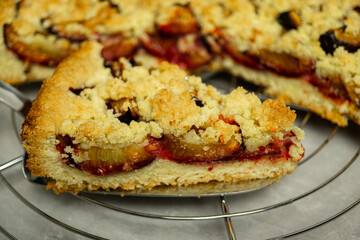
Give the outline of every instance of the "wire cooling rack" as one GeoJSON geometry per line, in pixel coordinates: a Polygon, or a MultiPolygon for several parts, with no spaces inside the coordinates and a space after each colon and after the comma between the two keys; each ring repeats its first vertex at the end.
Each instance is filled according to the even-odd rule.
{"type": "MultiPolygon", "coordinates": [[[[302,109],[297,111],[298,117],[295,123],[304,129],[307,136],[303,143],[307,153],[295,171],[271,186],[254,192],[236,195],[201,198],[166,198],[115,196],[82,193],[78,195],[67,194],[57,195],[41,186],[26,181],[21,173],[20,163],[8,168],[9,156],[21,155],[15,159],[21,161],[22,151],[18,137],[19,129],[23,119],[2,106],[0,126],[0,149],[8,157],[0,160],[0,178],[3,182],[0,186],[0,232],[4,238],[15,239],[146,239],[257,239],[306,238],[317,236],[320,240],[318,229],[325,224],[331,222],[332,229],[319,233],[326,239],[341,238],[335,232],[348,232],[344,239],[355,239],[360,236],[358,228],[360,221],[336,221],[340,215],[351,216],[351,211],[360,201],[360,189],[359,180],[360,128],[352,123],[346,128],[340,128],[302,109]]],[[[232,78],[217,76],[207,81],[226,93],[237,83],[232,78]],[[221,81],[215,80],[221,77],[221,81]]],[[[21,90],[33,98],[37,94],[39,85],[26,85],[21,90]]],[[[251,90],[258,90],[250,85],[245,85],[251,90]]]]}

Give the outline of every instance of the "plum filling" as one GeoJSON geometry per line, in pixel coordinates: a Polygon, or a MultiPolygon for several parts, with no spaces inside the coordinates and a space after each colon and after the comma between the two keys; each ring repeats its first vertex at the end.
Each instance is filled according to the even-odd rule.
{"type": "Polygon", "coordinates": [[[142,168],[150,164],[153,160],[151,159],[149,160],[137,161],[132,164],[117,163],[118,164],[107,164],[107,162],[103,162],[99,164],[94,165],[92,161],[87,161],[83,163],[80,164],[80,169],[88,172],[92,175],[107,175],[112,173],[125,172],[129,172],[138,169],[142,168]]]}
{"type": "Polygon", "coordinates": [[[106,61],[115,61],[119,59],[121,57],[131,57],[134,53],[138,47],[138,43],[136,39],[128,38],[125,37],[121,34],[116,34],[118,35],[107,36],[100,39],[101,44],[102,42],[103,48],[101,54],[106,61]]]}
{"type": "Polygon", "coordinates": [[[223,162],[248,161],[258,161],[265,158],[275,163],[279,160],[287,160],[291,158],[289,151],[290,147],[294,144],[291,138],[294,134],[290,133],[283,139],[275,141],[254,151],[248,151],[245,146],[232,139],[226,144],[217,143],[205,144],[200,144],[188,143],[178,138],[168,135],[163,136],[160,140],[150,137],[144,144],[135,144],[125,147],[120,148],[104,149],[95,147],[85,150],[81,150],[78,145],[73,143],[74,138],[67,136],[57,136],[58,143],[55,148],[61,153],[61,162],[73,168],[88,172],[93,175],[107,175],[112,173],[127,172],[142,168],[150,164],[157,158],[167,159],[182,164],[193,164],[208,165],[211,169],[215,164],[223,162]],[[78,157],[82,159],[87,159],[79,162],[74,161],[78,157]],[[72,154],[68,151],[72,148],[72,154]]]}
{"type": "Polygon", "coordinates": [[[131,145],[125,148],[111,149],[104,149],[93,147],[79,154],[80,155],[84,155],[82,158],[88,157],[91,160],[86,160],[79,163],[80,170],[88,172],[93,175],[107,175],[112,173],[123,172],[129,172],[138,169],[142,168],[150,164],[154,160],[153,156],[145,151],[144,148],[136,145],[131,145]]]}
{"type": "Polygon", "coordinates": [[[139,119],[139,115],[138,115],[136,107],[135,107],[132,99],[122,98],[124,99],[116,100],[109,100],[107,104],[108,109],[113,109],[113,113],[120,115],[117,117],[119,121],[125,123],[129,125],[132,121],[138,121],[139,119]],[[126,105],[128,107],[123,107],[126,105]]]}
{"type": "Polygon", "coordinates": [[[70,87],[69,90],[70,91],[74,94],[78,96],[82,93],[81,92],[85,90],[86,89],[90,89],[94,87],[90,87],[76,88],[70,87]]]}
{"type": "Polygon", "coordinates": [[[235,45],[226,40],[222,40],[221,43],[225,53],[229,54],[235,62],[239,63],[253,69],[260,70],[269,70],[279,75],[292,77],[296,77],[313,72],[315,67],[315,62],[313,59],[309,59],[296,57],[286,53],[279,53],[273,52],[266,50],[262,50],[257,53],[246,52],[242,52],[237,49],[235,45]]]}
{"type": "Polygon", "coordinates": [[[351,100],[347,91],[343,84],[342,84],[340,80],[336,81],[335,80],[337,79],[329,79],[317,77],[315,73],[311,73],[309,74],[303,75],[302,78],[310,84],[318,88],[321,93],[325,96],[330,98],[341,103],[345,102],[346,101],[351,101],[351,100]]]}
{"type": "Polygon", "coordinates": [[[140,39],[142,46],[149,52],[153,55],[166,60],[169,62],[174,63],[182,67],[191,69],[200,67],[205,65],[210,62],[213,58],[213,54],[209,52],[202,38],[199,33],[188,34],[184,35],[175,36],[169,35],[165,35],[161,33],[157,33],[153,34],[149,34],[147,37],[140,39]]]}
{"type": "Polygon", "coordinates": [[[204,107],[204,103],[203,105],[202,101],[195,97],[192,97],[192,99],[195,103],[196,105],[200,107],[204,107]]]}
{"type": "Polygon", "coordinates": [[[245,146],[232,139],[226,144],[217,143],[209,144],[196,144],[186,143],[181,140],[171,136],[164,136],[161,141],[154,139],[150,139],[150,144],[146,146],[146,150],[156,157],[170,160],[178,163],[195,164],[211,164],[234,161],[254,161],[262,159],[264,157],[274,162],[280,159],[288,159],[292,157],[289,154],[290,147],[293,143],[290,137],[287,137],[283,140],[279,140],[262,147],[255,151],[248,151],[245,146]]]}
{"type": "Polygon", "coordinates": [[[67,135],[63,136],[59,135],[55,138],[60,142],[55,146],[61,155],[61,162],[69,166],[70,167],[78,169],[82,171],[86,171],[93,175],[106,175],[118,172],[127,172],[144,167],[149,164],[154,160],[154,157],[145,151],[143,147],[133,146],[128,146],[127,148],[111,149],[102,149],[95,147],[90,148],[89,150],[83,151],[78,149],[78,145],[73,143],[74,138],[72,138],[67,135]],[[90,159],[77,163],[74,159],[73,155],[78,156],[84,155],[90,159]],[[72,153],[69,152],[67,148],[73,149],[72,153]]]}
{"type": "Polygon", "coordinates": [[[322,34],[319,38],[321,48],[328,54],[329,54],[333,55],[334,51],[339,47],[344,47],[348,52],[352,53],[357,51],[360,47],[360,39],[359,41],[360,34],[349,33],[345,32],[346,28],[346,26],[337,29],[333,29],[326,32],[322,34]]]}
{"type": "Polygon", "coordinates": [[[298,77],[302,79],[318,89],[324,96],[340,103],[347,101],[352,101],[345,87],[341,81],[337,79],[327,79],[318,77],[314,71],[315,61],[311,59],[301,59],[287,54],[275,53],[267,51],[262,51],[256,55],[253,55],[247,52],[240,52],[228,42],[223,42],[222,44],[224,51],[232,57],[234,61],[247,67],[261,71],[265,70],[269,70],[281,76],[292,77],[298,77]]]}
{"type": "Polygon", "coordinates": [[[235,46],[229,42],[225,41],[222,43],[222,47],[224,51],[224,52],[231,56],[232,59],[236,62],[247,67],[258,70],[265,70],[265,67],[254,57],[250,55],[245,52],[242,52],[236,49],[236,46],[235,46]]]}
{"type": "MultiPolygon", "coordinates": [[[[42,65],[51,66],[55,66],[59,64],[70,52],[69,43],[63,41],[63,46],[59,48],[48,48],[40,44],[25,43],[18,34],[15,30],[13,26],[8,24],[4,24],[3,29],[4,40],[6,47],[17,55],[18,57],[26,62],[30,62],[37,63],[42,65]]],[[[46,39],[46,35],[42,35],[45,40],[46,39]]],[[[41,35],[39,32],[35,34],[41,35]]]]}
{"type": "Polygon", "coordinates": [[[149,34],[149,35],[140,39],[142,47],[153,55],[185,68],[191,69],[200,67],[210,62],[213,58],[213,54],[209,51],[209,47],[205,40],[207,40],[200,33],[198,24],[196,19],[188,4],[184,5],[176,4],[161,10],[157,17],[156,24],[157,32],[149,34]]]}
{"type": "Polygon", "coordinates": [[[106,61],[106,59],[104,59],[103,65],[105,68],[109,68],[113,77],[117,77],[118,78],[122,76],[123,68],[123,64],[119,61],[106,61]]]}
{"type": "Polygon", "coordinates": [[[278,23],[286,30],[297,29],[300,24],[301,24],[301,20],[300,18],[294,10],[290,10],[292,11],[288,11],[280,13],[277,18],[278,23]]]}
{"type": "Polygon", "coordinates": [[[224,121],[224,122],[229,124],[231,125],[235,125],[239,127],[241,126],[234,120],[236,119],[230,118],[226,118],[221,114],[220,113],[219,118],[220,120],[224,121]]]}
{"type": "Polygon", "coordinates": [[[63,163],[71,167],[81,169],[80,165],[75,162],[71,155],[71,153],[65,151],[66,146],[67,147],[71,147],[69,148],[73,149],[75,154],[78,153],[78,145],[73,143],[74,138],[71,138],[67,135],[63,136],[59,135],[55,138],[60,142],[56,145],[56,149],[62,154],[61,161],[63,163]]]}
{"type": "Polygon", "coordinates": [[[159,31],[165,34],[174,35],[181,35],[190,33],[194,33],[198,31],[198,25],[196,20],[189,6],[190,5],[184,5],[176,4],[163,9],[161,14],[160,12],[161,17],[157,24],[159,31]]]}

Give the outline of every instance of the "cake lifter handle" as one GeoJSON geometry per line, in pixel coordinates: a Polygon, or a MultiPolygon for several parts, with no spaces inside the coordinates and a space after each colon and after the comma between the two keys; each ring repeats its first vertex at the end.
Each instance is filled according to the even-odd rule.
{"type": "Polygon", "coordinates": [[[0,80],[0,101],[15,111],[18,112],[24,116],[26,116],[30,109],[32,102],[32,101],[16,88],[0,80]]]}
{"type": "MultiPolygon", "coordinates": [[[[15,111],[19,112],[24,115],[26,110],[26,106],[30,103],[31,105],[31,101],[26,98],[27,97],[15,88],[4,82],[0,80],[0,101],[15,111]]],[[[23,156],[18,157],[0,165],[0,171],[4,170],[22,161],[23,161],[23,156]]]]}
{"type": "MultiPolygon", "coordinates": [[[[25,117],[28,113],[32,105],[32,101],[20,91],[12,86],[0,80],[0,101],[9,107],[13,110],[20,113],[25,117]]],[[[22,169],[24,177],[29,181],[38,183],[45,184],[45,180],[42,178],[36,176],[32,176],[29,170],[25,167],[27,158],[26,150],[24,155],[16,158],[4,164],[0,165],[0,171],[14,165],[19,162],[22,162],[22,169]]]]}

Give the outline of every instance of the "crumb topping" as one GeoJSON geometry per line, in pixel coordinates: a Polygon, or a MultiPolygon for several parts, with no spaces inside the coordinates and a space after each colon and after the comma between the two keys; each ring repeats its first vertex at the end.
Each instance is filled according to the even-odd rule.
{"type": "Polygon", "coordinates": [[[281,139],[284,132],[292,131],[300,136],[302,131],[292,125],[295,119],[295,113],[287,107],[282,100],[268,100],[263,103],[252,93],[247,93],[243,88],[238,88],[228,95],[221,95],[214,87],[205,85],[199,77],[189,76],[177,66],[165,62],[161,63],[159,69],[155,70],[139,66],[132,66],[127,60],[121,59],[124,69],[121,76],[115,78],[110,74],[110,70],[103,66],[100,54],[101,44],[94,42],[85,42],[82,48],[72,57],[61,63],[53,77],[45,82],[40,98],[36,100],[29,118],[32,124],[24,124],[24,131],[25,141],[37,141],[29,136],[42,133],[33,130],[41,126],[43,132],[53,132],[55,136],[59,135],[63,136],[67,135],[74,139],[74,143],[85,149],[95,146],[102,146],[107,149],[116,146],[126,146],[136,143],[143,143],[148,136],[160,138],[164,135],[172,135],[190,143],[220,143],[225,144],[234,138],[239,144],[244,143],[250,149],[254,149],[275,139],[281,139]],[[55,104],[59,105],[57,111],[51,110],[49,106],[55,104]],[[124,114],[129,121],[125,122],[124,114]],[[35,116],[42,116],[39,120],[35,116]]]}

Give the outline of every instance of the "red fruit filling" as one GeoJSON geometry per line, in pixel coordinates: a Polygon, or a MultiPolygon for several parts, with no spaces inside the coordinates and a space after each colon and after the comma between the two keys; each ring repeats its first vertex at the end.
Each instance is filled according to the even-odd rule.
{"type": "Polygon", "coordinates": [[[200,67],[205,65],[210,62],[213,58],[213,54],[209,52],[203,40],[199,34],[191,34],[179,36],[172,36],[164,35],[160,33],[153,34],[149,34],[147,37],[140,40],[144,48],[153,55],[178,65],[181,67],[190,69],[200,67]]]}
{"type": "Polygon", "coordinates": [[[5,24],[3,28],[4,40],[6,47],[13,52],[20,58],[26,62],[30,62],[37,63],[42,65],[51,66],[56,66],[70,53],[70,49],[63,49],[62,51],[54,49],[47,48],[46,46],[37,46],[23,42],[20,37],[11,24],[5,24]]]}
{"type": "Polygon", "coordinates": [[[305,74],[301,77],[310,84],[318,88],[321,93],[330,98],[341,103],[345,102],[346,101],[351,101],[351,100],[347,91],[343,84],[342,84],[340,80],[336,81],[334,80],[336,79],[328,79],[320,78],[314,73],[308,73],[310,74],[305,74]]]}
{"type": "Polygon", "coordinates": [[[78,145],[73,143],[74,138],[71,138],[67,135],[63,136],[59,135],[55,138],[60,142],[56,145],[56,149],[62,154],[61,161],[63,163],[71,167],[81,169],[79,165],[75,162],[70,153],[65,152],[65,148],[68,146],[72,148],[75,154],[78,152],[78,145]]]}
{"type": "Polygon", "coordinates": [[[82,93],[81,92],[85,90],[86,89],[90,89],[94,87],[90,87],[76,88],[70,87],[69,90],[70,91],[74,94],[78,96],[82,93]]]}
{"type": "Polygon", "coordinates": [[[82,161],[83,162],[76,163],[72,155],[72,154],[79,155],[81,150],[78,149],[78,145],[73,143],[74,138],[70,138],[68,135],[64,136],[56,136],[59,141],[55,148],[62,154],[61,158],[61,162],[73,168],[76,168],[82,171],[86,171],[93,175],[107,175],[112,173],[121,172],[127,172],[144,167],[151,163],[155,159],[152,155],[146,152],[143,147],[137,147],[131,146],[126,149],[121,149],[122,153],[123,159],[112,159],[105,161],[97,158],[100,156],[112,156],[111,154],[107,155],[105,150],[93,148],[92,151],[88,151],[88,154],[93,156],[94,159],[82,161]],[[69,147],[73,149],[73,153],[66,152],[65,147],[69,147]]]}
{"type": "Polygon", "coordinates": [[[257,59],[252,56],[248,55],[246,52],[242,52],[236,49],[236,47],[228,42],[224,42],[223,44],[222,42],[222,47],[225,53],[229,54],[232,58],[234,61],[247,67],[249,67],[258,70],[265,70],[265,67],[259,63],[258,59],[257,59]]]}
{"type": "Polygon", "coordinates": [[[120,163],[116,164],[109,164],[105,162],[98,164],[94,164],[90,161],[87,161],[78,165],[80,165],[80,170],[86,171],[90,173],[92,175],[107,175],[112,173],[125,172],[129,172],[138,169],[142,168],[150,164],[151,164],[154,159],[144,159],[146,160],[136,161],[131,164],[120,163]]]}
{"type": "MultiPolygon", "coordinates": [[[[112,159],[102,160],[100,156],[116,156],[114,154],[107,154],[106,151],[114,151],[110,150],[100,149],[101,154],[95,155],[88,152],[89,156],[97,156],[97,157],[77,163],[74,160],[72,154],[79,155],[81,150],[78,149],[78,145],[72,143],[74,139],[67,136],[58,136],[59,143],[55,146],[62,155],[61,162],[71,167],[76,168],[82,171],[86,171],[93,175],[107,175],[112,173],[125,172],[129,172],[146,166],[152,163],[155,159],[160,158],[183,164],[195,164],[208,165],[211,170],[215,163],[242,161],[259,161],[265,157],[275,163],[279,160],[287,160],[292,157],[289,154],[289,149],[293,143],[291,138],[295,134],[289,133],[283,140],[279,140],[262,147],[255,151],[248,151],[245,146],[232,139],[226,144],[217,143],[207,144],[197,144],[187,143],[182,140],[172,136],[164,136],[160,139],[157,139],[149,137],[149,143],[145,146],[132,146],[120,149],[122,155],[117,156],[125,156],[121,159],[112,159]],[[65,152],[67,145],[73,149],[73,154],[65,152]]],[[[98,148],[93,151],[98,151],[98,148]]]]}
{"type": "Polygon", "coordinates": [[[198,27],[197,22],[193,14],[188,6],[174,5],[162,10],[167,17],[157,24],[158,29],[164,34],[175,35],[181,35],[190,33],[194,33],[198,31],[198,27]]]}
{"type": "Polygon", "coordinates": [[[264,70],[268,69],[280,75],[287,76],[293,76],[295,77],[310,73],[314,71],[315,61],[311,59],[301,59],[290,55],[285,53],[277,53],[264,50],[256,54],[253,54],[249,52],[242,52],[237,49],[234,45],[227,41],[223,41],[222,44],[224,51],[232,57],[236,62],[251,68],[259,70],[264,70]]]}
{"type": "Polygon", "coordinates": [[[160,141],[156,139],[151,139],[150,144],[146,146],[146,150],[156,157],[171,160],[179,163],[194,164],[212,164],[221,162],[238,161],[249,161],[260,160],[265,156],[270,160],[275,162],[280,159],[290,159],[289,151],[290,147],[293,143],[289,136],[283,140],[279,140],[275,142],[259,148],[257,151],[247,151],[245,146],[239,144],[236,140],[231,140],[226,144],[217,143],[209,144],[190,144],[171,136],[164,136],[160,141]]]}
{"type": "Polygon", "coordinates": [[[133,107],[131,103],[134,101],[132,99],[122,98],[124,99],[116,100],[109,100],[107,103],[108,110],[109,109],[113,109],[113,111],[115,114],[119,114],[121,115],[117,119],[121,122],[123,122],[129,125],[131,122],[132,121],[137,121],[139,120],[139,116],[137,112],[137,108],[133,107]],[[131,107],[128,107],[126,110],[121,108],[126,103],[130,103],[131,107]]]}
{"type": "Polygon", "coordinates": [[[120,34],[116,34],[118,35],[107,36],[100,40],[103,46],[103,48],[101,52],[101,54],[105,60],[110,61],[115,61],[119,59],[121,57],[131,57],[134,53],[136,50],[138,45],[137,40],[133,39],[129,39],[124,37],[120,34]]]}
{"type": "Polygon", "coordinates": [[[271,53],[273,52],[263,51],[256,56],[246,52],[239,51],[229,43],[226,42],[222,44],[224,51],[232,57],[234,61],[247,67],[261,71],[265,70],[269,70],[281,76],[292,77],[299,77],[318,89],[324,96],[338,102],[351,101],[348,93],[342,82],[337,79],[326,79],[318,77],[314,71],[315,61],[311,59],[300,59],[287,54],[271,53]]]}

